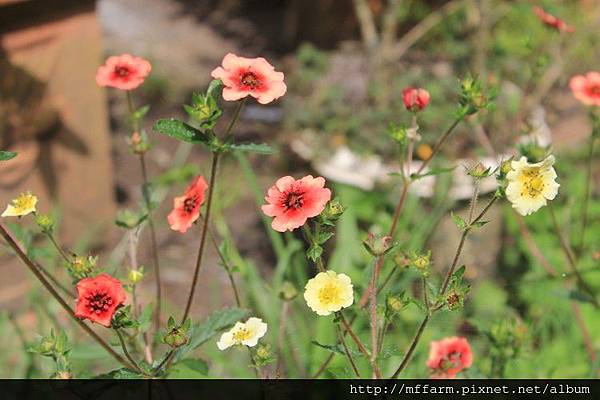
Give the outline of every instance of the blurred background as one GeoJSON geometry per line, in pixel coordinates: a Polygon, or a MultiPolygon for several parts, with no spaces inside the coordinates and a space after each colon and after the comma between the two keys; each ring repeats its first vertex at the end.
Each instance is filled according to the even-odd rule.
{"type": "MultiPolygon", "coordinates": [[[[98,254],[103,268],[123,274],[128,238],[113,222],[118,209],[135,208],[141,202],[139,161],[128,151],[127,105],[123,92],[98,88],[93,77],[107,55],[129,53],[149,59],[153,67],[150,77],[134,94],[136,105],[151,105],[144,123],[154,146],[147,158],[162,200],[155,214],[168,314],[177,313],[186,298],[198,237],[170,232],[166,219],[174,195],[182,191],[188,177],[208,171],[206,152],[151,133],[151,126],[157,118],[185,117],[181,105],[189,102],[193,91],[203,91],[227,51],[249,57],[263,56],[287,76],[288,93],[279,101],[263,107],[249,101],[234,132],[240,140],[271,143],[279,151],[273,156],[253,156],[249,160],[259,179],[254,184],[233,157],[223,163],[217,195],[215,227],[219,234],[232,240],[250,268],[239,271],[240,285],[251,305],[260,304],[258,277],[270,278],[277,262],[255,200],[281,175],[300,177],[309,173],[325,176],[348,210],[339,224],[335,250],[328,249],[330,268],[366,282],[370,257],[358,245],[369,230],[385,230],[397,199],[400,180],[388,173],[398,170],[398,158],[386,132],[389,123],[408,123],[411,115],[403,109],[401,90],[410,85],[425,87],[433,97],[420,122],[423,139],[416,150],[417,158],[427,158],[437,137],[451,124],[457,103],[458,79],[471,73],[498,90],[496,107],[461,124],[442,157],[458,167],[454,172],[415,183],[397,237],[406,250],[432,249],[435,270],[445,271],[459,240],[448,210],[464,211],[473,190],[461,167],[479,161],[491,166],[513,154],[518,142],[551,145],[557,155],[561,193],[581,193],[585,181],[584,158],[591,129],[585,108],[571,96],[567,82],[572,75],[597,69],[600,53],[600,7],[597,0],[533,1],[467,0],[244,0],[0,0],[0,149],[19,152],[17,159],[0,166],[0,201],[1,205],[28,189],[40,197],[40,210],[60,215],[59,238],[66,247],[79,254],[98,254]],[[538,4],[576,28],[573,34],[560,34],[543,25],[531,9],[538,4]]],[[[507,365],[508,376],[586,376],[589,372],[580,334],[567,317],[572,311],[561,281],[547,278],[543,265],[521,238],[524,223],[506,204],[495,207],[488,216],[493,221],[470,238],[462,257],[474,289],[463,314],[444,316],[429,333],[480,335],[481,354],[494,348],[481,333],[509,319],[530,333],[519,362],[507,365]],[[557,371],[555,360],[559,359],[572,369],[557,371]],[[547,304],[549,292],[559,300],[547,304]]],[[[34,362],[20,348],[51,327],[69,323],[57,308],[4,246],[0,250],[0,373],[1,377],[45,376],[46,364],[34,362]]],[[[234,304],[227,278],[212,247],[205,262],[192,315],[200,319],[212,310],[234,304]]],[[[580,269],[597,285],[600,234],[599,169],[594,163],[588,242],[580,269]]],[[[544,212],[526,218],[529,229],[538,237],[539,251],[560,271],[567,270],[544,212]]],[[[27,232],[27,221],[9,225],[35,256],[66,277],[58,257],[42,238],[27,232]]],[[[579,198],[574,196],[557,200],[566,232],[578,215],[579,198]]],[[[106,362],[99,349],[82,344],[74,348],[73,357],[84,365],[106,362]]],[[[412,309],[399,323],[397,347],[403,349],[420,314],[412,309]]],[[[582,306],[595,348],[600,348],[598,313],[582,306]]],[[[293,339],[300,358],[325,358],[322,349],[307,350],[301,339],[293,339]]],[[[140,263],[151,269],[148,236],[141,235],[140,263]]],[[[215,362],[214,376],[239,376],[237,368],[215,362]]],[[[141,298],[153,298],[153,283],[145,282],[141,298]]],[[[485,194],[495,191],[493,180],[481,187],[485,194]]],[[[426,369],[421,364],[409,373],[418,376],[426,369]]],[[[226,103],[224,125],[233,111],[226,103]]],[[[410,288],[410,277],[396,285],[410,288]]],[[[307,365],[294,366],[300,377],[307,365]]]]}

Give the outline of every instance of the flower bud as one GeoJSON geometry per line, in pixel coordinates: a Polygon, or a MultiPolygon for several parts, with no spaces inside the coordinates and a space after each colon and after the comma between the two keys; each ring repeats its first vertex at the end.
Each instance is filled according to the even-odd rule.
{"type": "Polygon", "coordinates": [[[326,206],[321,215],[325,219],[331,221],[337,221],[345,211],[345,207],[336,199],[332,199],[334,200],[329,201],[326,206]]]}
{"type": "Polygon", "coordinates": [[[502,162],[500,169],[500,172],[502,176],[506,176],[512,169],[512,156],[511,159],[506,160],[502,162]]]}
{"type": "Polygon", "coordinates": [[[481,162],[479,162],[470,168],[467,168],[467,175],[469,175],[476,179],[485,178],[489,176],[490,174],[491,168],[489,167],[486,168],[481,162]]]}
{"type": "Polygon", "coordinates": [[[406,109],[413,112],[417,112],[423,110],[428,105],[430,100],[430,96],[429,92],[424,89],[419,88],[407,87],[402,92],[403,99],[404,105],[406,109]]]}
{"type": "Polygon", "coordinates": [[[425,270],[430,266],[430,262],[431,252],[429,251],[428,253],[424,254],[420,254],[416,253],[412,255],[410,261],[411,265],[412,265],[419,270],[425,270]]]}
{"type": "Polygon", "coordinates": [[[282,300],[289,301],[293,300],[298,294],[298,291],[294,285],[288,281],[285,281],[282,285],[282,287],[279,293],[279,296],[282,300]]]}
{"type": "Polygon", "coordinates": [[[144,272],[143,267],[139,269],[131,269],[128,274],[128,278],[129,282],[133,285],[135,285],[141,281],[144,277],[144,272]]]}
{"type": "Polygon", "coordinates": [[[256,354],[257,358],[265,360],[270,358],[271,356],[270,346],[267,344],[260,344],[256,350],[256,354]]]}
{"type": "Polygon", "coordinates": [[[69,273],[75,280],[79,280],[84,278],[89,277],[94,270],[96,266],[97,261],[97,257],[89,256],[88,257],[74,256],[69,264],[67,264],[67,268],[69,273]]]}
{"type": "Polygon", "coordinates": [[[404,307],[404,303],[401,297],[397,296],[389,296],[387,299],[387,305],[390,310],[394,312],[398,312],[402,310],[404,307]]]}
{"type": "Polygon", "coordinates": [[[38,350],[41,355],[48,356],[52,355],[55,351],[56,339],[54,336],[46,336],[41,339],[39,344],[38,346],[38,350]]]}
{"type": "Polygon", "coordinates": [[[450,311],[455,310],[463,306],[464,302],[464,295],[455,291],[453,291],[447,295],[445,300],[447,306],[450,311]]]}
{"type": "Polygon", "coordinates": [[[36,223],[40,228],[43,233],[48,234],[52,233],[54,229],[54,222],[53,218],[49,215],[45,214],[39,214],[36,218],[36,223]]]}
{"type": "Polygon", "coordinates": [[[376,257],[382,256],[392,249],[393,245],[391,236],[380,236],[369,232],[367,238],[363,242],[364,247],[366,248],[369,253],[376,257]]]}
{"type": "Polygon", "coordinates": [[[184,345],[188,343],[187,333],[177,328],[172,328],[163,338],[163,342],[168,345],[174,349],[184,345]]]}
{"type": "Polygon", "coordinates": [[[132,133],[129,141],[130,147],[132,152],[136,154],[142,154],[146,153],[149,149],[149,145],[146,139],[143,135],[136,131],[132,133]]]}

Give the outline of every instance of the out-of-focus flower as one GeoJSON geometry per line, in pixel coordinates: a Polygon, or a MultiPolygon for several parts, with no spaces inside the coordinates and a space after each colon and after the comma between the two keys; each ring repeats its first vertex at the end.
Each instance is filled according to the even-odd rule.
{"type": "Polygon", "coordinates": [[[562,20],[548,13],[542,8],[538,6],[534,6],[534,11],[540,20],[546,25],[560,32],[574,32],[574,27],[568,25],[562,20]]]}
{"type": "Polygon", "coordinates": [[[5,210],[1,216],[6,217],[13,216],[20,217],[36,212],[36,205],[38,200],[36,196],[28,192],[20,194],[17,198],[12,200],[11,204],[7,205],[5,210]]]}
{"type": "Polygon", "coordinates": [[[265,199],[269,203],[262,206],[262,211],[268,216],[274,217],[272,224],[273,229],[279,232],[291,231],[303,225],[307,220],[320,214],[331,197],[331,191],[324,187],[325,183],[325,179],[321,177],[313,178],[312,174],[297,180],[290,176],[286,176],[279,179],[276,182],[269,190],[265,199]]]}
{"type": "Polygon", "coordinates": [[[197,176],[189,186],[183,196],[177,197],[174,200],[174,205],[173,209],[167,218],[171,229],[183,233],[185,233],[200,216],[200,209],[205,197],[205,192],[208,186],[205,180],[202,176],[197,176]]]}
{"type": "Polygon", "coordinates": [[[555,161],[554,156],[550,155],[541,162],[532,164],[528,163],[526,158],[522,157],[520,160],[511,162],[512,170],[507,173],[506,177],[509,183],[506,189],[506,194],[507,198],[512,204],[513,208],[522,215],[528,215],[538,210],[547,204],[547,200],[553,200],[558,192],[559,184],[555,181],[557,175],[553,167],[555,161]]]}
{"type": "Polygon", "coordinates": [[[592,106],[600,107],[600,72],[592,71],[584,75],[579,75],[573,76],[570,80],[569,85],[575,98],[584,104],[592,106]]]}
{"type": "Polygon", "coordinates": [[[262,57],[256,58],[250,58],[240,57],[229,52],[224,58],[221,66],[213,70],[211,74],[213,78],[221,80],[224,86],[223,93],[224,100],[229,101],[235,101],[244,98],[249,95],[255,98],[260,104],[267,104],[280,97],[286,93],[287,88],[284,82],[284,73],[275,71],[274,67],[262,57]]]}
{"type": "Polygon", "coordinates": [[[111,87],[124,90],[133,90],[142,84],[151,71],[151,64],[145,59],[127,54],[108,57],[105,64],[99,67],[96,76],[96,81],[99,86],[104,87],[111,87]]]}
{"type": "Polygon", "coordinates": [[[259,339],[265,335],[267,331],[267,324],[263,322],[260,318],[253,317],[248,319],[245,323],[237,322],[231,330],[222,334],[217,344],[218,350],[224,350],[234,345],[244,345],[250,347],[255,347],[259,339]]]}
{"type": "Polygon", "coordinates": [[[308,281],[305,287],[304,297],[307,304],[313,311],[322,316],[326,316],[352,305],[354,301],[353,286],[349,277],[344,274],[337,274],[335,271],[319,272],[316,276],[308,281]]]}
{"type": "Polygon", "coordinates": [[[84,278],[77,283],[78,298],[75,313],[76,317],[89,320],[100,324],[106,327],[110,327],[113,316],[118,308],[124,304],[126,300],[126,293],[122,286],[121,282],[107,274],[102,273],[94,278],[84,278]]]}
{"type": "Polygon", "coordinates": [[[415,112],[423,110],[429,103],[430,99],[430,95],[428,91],[421,88],[407,87],[402,91],[403,101],[405,106],[407,110],[415,112]]]}
{"type": "Polygon", "coordinates": [[[456,377],[456,374],[472,365],[472,353],[471,348],[466,338],[462,337],[450,337],[437,341],[430,342],[430,350],[429,357],[427,361],[427,366],[432,369],[433,374],[432,377],[437,378],[441,378],[452,379],[456,377]]]}

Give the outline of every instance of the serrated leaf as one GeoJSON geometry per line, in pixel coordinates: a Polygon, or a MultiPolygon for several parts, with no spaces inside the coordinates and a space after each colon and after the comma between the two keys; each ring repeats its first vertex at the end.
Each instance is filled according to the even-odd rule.
{"type": "Polygon", "coordinates": [[[466,229],[467,225],[467,224],[461,217],[456,214],[455,215],[452,211],[451,216],[452,218],[457,227],[462,231],[466,229]]]}
{"type": "Polygon", "coordinates": [[[452,276],[453,279],[457,280],[457,281],[462,279],[464,275],[466,268],[465,264],[456,269],[452,276]]]}
{"type": "Polygon", "coordinates": [[[186,354],[204,344],[219,332],[229,327],[248,316],[249,311],[237,308],[228,308],[217,311],[212,314],[205,320],[201,323],[193,325],[189,332],[189,339],[188,343],[177,350],[174,359],[176,361],[182,359],[186,354]]]}
{"type": "Polygon", "coordinates": [[[213,79],[209,84],[209,85],[206,92],[207,94],[208,95],[213,96],[217,90],[221,88],[223,85],[220,79],[213,79]]]}
{"type": "Polygon", "coordinates": [[[316,262],[321,256],[323,252],[323,248],[320,245],[314,244],[307,250],[306,255],[311,261],[316,262]]]}
{"type": "Polygon", "coordinates": [[[6,151],[1,151],[0,149],[0,161],[7,161],[17,156],[17,154],[16,152],[6,151]]]}
{"type": "Polygon", "coordinates": [[[317,238],[316,239],[318,243],[322,245],[323,244],[327,242],[330,238],[334,236],[334,232],[320,232],[317,238]]]}
{"type": "Polygon", "coordinates": [[[203,144],[209,146],[213,144],[214,135],[212,133],[199,130],[184,122],[174,119],[161,119],[154,124],[153,129],[154,131],[174,138],[181,141],[196,144],[203,144]]]}
{"type": "Polygon", "coordinates": [[[245,152],[252,152],[260,154],[270,154],[274,153],[274,149],[268,145],[264,143],[260,144],[252,143],[241,143],[237,144],[232,144],[229,146],[231,150],[245,152]]]}

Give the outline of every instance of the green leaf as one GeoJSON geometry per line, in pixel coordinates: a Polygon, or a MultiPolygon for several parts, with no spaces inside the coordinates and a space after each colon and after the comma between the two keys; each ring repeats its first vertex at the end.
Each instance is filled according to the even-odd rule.
{"type": "Polygon", "coordinates": [[[248,152],[252,152],[260,154],[270,154],[274,153],[274,149],[268,145],[264,143],[260,144],[252,143],[241,143],[237,144],[232,144],[228,147],[235,151],[248,152]]]}
{"type": "Polygon", "coordinates": [[[314,262],[316,262],[321,256],[323,252],[323,248],[319,245],[318,244],[314,244],[307,250],[306,255],[307,257],[314,262]]]}
{"type": "Polygon", "coordinates": [[[182,359],[186,354],[202,345],[215,336],[216,334],[248,316],[249,311],[237,308],[227,308],[215,312],[208,317],[203,323],[195,324],[191,327],[189,334],[190,340],[186,345],[180,347],[176,352],[175,359],[176,361],[182,359]]]}
{"type": "Polygon", "coordinates": [[[140,120],[146,115],[150,108],[150,105],[145,105],[141,107],[132,114],[131,117],[134,120],[140,120]]]}
{"type": "Polygon", "coordinates": [[[17,156],[17,152],[5,151],[0,150],[0,161],[7,161],[17,156]]]}
{"type": "Polygon", "coordinates": [[[135,371],[130,370],[125,368],[120,369],[116,370],[103,374],[94,377],[93,379],[117,379],[121,380],[130,379],[140,379],[144,376],[135,371]]]}
{"type": "Polygon", "coordinates": [[[472,223],[472,227],[473,226],[477,228],[479,228],[483,226],[489,222],[490,221],[477,221],[479,222],[472,223]]]}
{"type": "MultiPolygon", "coordinates": [[[[345,353],[343,348],[341,344],[331,345],[323,344],[316,341],[311,341],[311,344],[320,347],[329,351],[335,353],[341,354],[345,356],[345,353]]],[[[362,356],[362,353],[357,352],[349,348],[348,349],[350,354],[354,356],[362,356]]]]}
{"type": "Polygon", "coordinates": [[[207,131],[205,132],[195,128],[190,125],[175,119],[161,119],[156,122],[153,127],[154,131],[174,138],[181,141],[196,144],[203,144],[209,147],[213,145],[214,137],[212,133],[207,131]]]}
{"type": "Polygon", "coordinates": [[[334,236],[334,232],[320,232],[317,237],[316,239],[318,243],[322,245],[323,244],[327,242],[330,238],[334,236]]]}
{"type": "Polygon", "coordinates": [[[195,359],[187,358],[189,359],[184,359],[173,365],[168,375],[172,379],[190,379],[205,378],[208,373],[208,364],[203,360],[199,359],[195,359]]]}
{"type": "Polygon", "coordinates": [[[467,224],[461,217],[456,214],[455,215],[452,211],[451,216],[452,218],[457,227],[462,231],[463,231],[467,228],[467,224]]]}
{"type": "Polygon", "coordinates": [[[217,93],[215,93],[215,92],[220,89],[223,85],[220,79],[213,79],[209,84],[206,94],[212,96],[217,93]]]}
{"type": "Polygon", "coordinates": [[[586,303],[595,304],[595,302],[594,298],[590,295],[584,292],[577,290],[570,290],[568,294],[568,298],[579,302],[586,303]]]}
{"type": "Polygon", "coordinates": [[[435,168],[425,173],[419,174],[411,174],[411,180],[414,181],[418,180],[425,177],[430,176],[441,175],[439,174],[447,173],[453,171],[456,167],[455,165],[454,167],[440,168],[435,168]]]}

